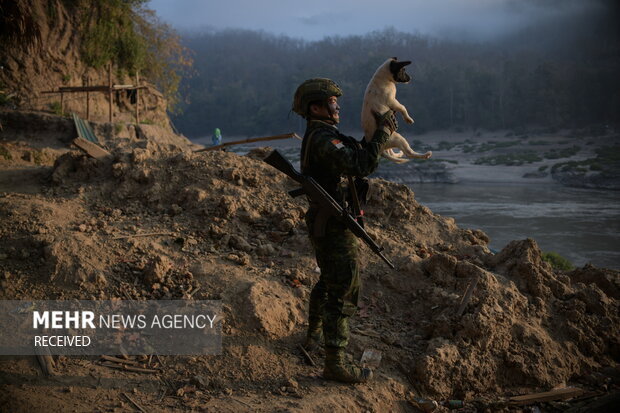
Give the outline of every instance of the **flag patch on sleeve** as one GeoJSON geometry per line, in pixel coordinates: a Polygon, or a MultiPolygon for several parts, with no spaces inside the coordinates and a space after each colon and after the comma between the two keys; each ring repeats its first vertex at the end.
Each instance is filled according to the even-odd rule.
{"type": "Polygon", "coordinates": [[[338,149],[339,149],[345,146],[344,145],[341,140],[336,139],[334,139],[330,142],[338,149]]]}

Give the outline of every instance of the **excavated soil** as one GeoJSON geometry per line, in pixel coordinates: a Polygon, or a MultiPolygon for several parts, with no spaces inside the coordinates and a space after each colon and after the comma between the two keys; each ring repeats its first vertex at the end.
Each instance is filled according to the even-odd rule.
{"type": "MultiPolygon", "coordinates": [[[[34,166],[0,158],[4,172],[20,167],[36,171],[25,191],[17,185],[0,187],[0,299],[221,299],[224,307],[223,353],[217,356],[137,358],[137,362],[162,369],[160,374],[142,374],[109,369],[96,363],[96,358],[57,357],[55,376],[44,377],[34,357],[4,357],[0,360],[1,410],[14,412],[87,411],[131,411],[137,408],[125,395],[148,411],[349,412],[417,411],[412,402],[415,397],[465,400],[465,411],[533,411],[528,407],[508,407],[503,401],[510,396],[576,385],[600,395],[618,392],[620,348],[620,272],[588,266],[568,273],[555,271],[541,259],[541,252],[534,239],[516,240],[494,255],[487,247],[489,239],[482,231],[459,228],[452,218],[441,217],[418,203],[409,187],[374,179],[367,212],[368,230],[397,266],[393,272],[365,246],[361,247],[363,295],[358,313],[352,318],[350,354],[357,361],[365,349],[381,350],[383,358],[374,381],[368,384],[344,385],[321,379],[322,354],[314,354],[318,367],[308,365],[298,346],[304,336],[309,292],[319,276],[303,220],[306,200],[290,198],[285,191],[296,188],[296,184],[260,160],[270,149],[260,148],[244,156],[223,152],[194,153],[182,145],[160,146],[145,138],[134,146],[108,144],[114,158],[99,162],[73,150],[34,166]],[[472,295],[459,315],[459,305],[468,285],[475,282],[472,295]]],[[[590,401],[554,402],[541,405],[542,411],[576,410],[590,401]]]]}

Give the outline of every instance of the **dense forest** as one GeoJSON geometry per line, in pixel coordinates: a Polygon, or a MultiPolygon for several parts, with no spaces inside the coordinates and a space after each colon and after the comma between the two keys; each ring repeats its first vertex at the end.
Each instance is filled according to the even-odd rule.
{"type": "Polygon", "coordinates": [[[290,109],[293,93],[298,84],[310,77],[329,77],[338,82],[346,94],[341,99],[341,130],[352,133],[360,130],[360,112],[364,90],[375,69],[391,55],[414,63],[407,69],[414,79],[410,84],[398,86],[398,100],[407,106],[416,122],[413,126],[401,124],[409,134],[438,129],[492,129],[540,127],[550,130],[598,125],[616,125],[620,118],[620,44],[614,15],[594,12],[590,15],[555,21],[542,22],[509,36],[476,43],[437,39],[388,29],[363,36],[331,37],[312,42],[260,32],[241,30],[209,31],[185,35],[182,42],[194,52],[195,74],[182,85],[187,100],[173,120],[180,131],[191,137],[208,136],[216,126],[226,135],[257,136],[303,130],[304,124],[290,109]]]}

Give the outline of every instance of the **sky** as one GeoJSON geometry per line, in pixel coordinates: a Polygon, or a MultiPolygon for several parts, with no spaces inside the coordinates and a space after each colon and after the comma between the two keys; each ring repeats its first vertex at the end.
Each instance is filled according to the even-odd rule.
{"type": "Polygon", "coordinates": [[[399,31],[433,36],[473,40],[484,40],[522,28],[538,20],[582,13],[590,9],[603,6],[606,0],[314,0],[310,1],[274,0],[150,0],[148,7],[155,10],[160,18],[181,32],[197,30],[216,30],[230,28],[261,30],[277,35],[282,34],[311,41],[330,36],[360,35],[390,27],[399,31]]]}

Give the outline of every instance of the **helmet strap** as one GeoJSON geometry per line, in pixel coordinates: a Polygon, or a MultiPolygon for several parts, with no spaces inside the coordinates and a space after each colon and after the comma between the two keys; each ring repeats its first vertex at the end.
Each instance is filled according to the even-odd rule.
{"type": "Polygon", "coordinates": [[[330,104],[326,104],[327,109],[329,116],[329,121],[333,124],[335,125],[337,123],[335,119],[334,118],[334,113],[331,109],[329,105],[330,104]]]}
{"type": "Polygon", "coordinates": [[[327,101],[323,102],[323,104],[327,110],[328,114],[328,116],[320,116],[312,114],[310,119],[319,120],[333,125],[337,124],[337,123],[334,118],[334,113],[331,109],[327,101]]]}

